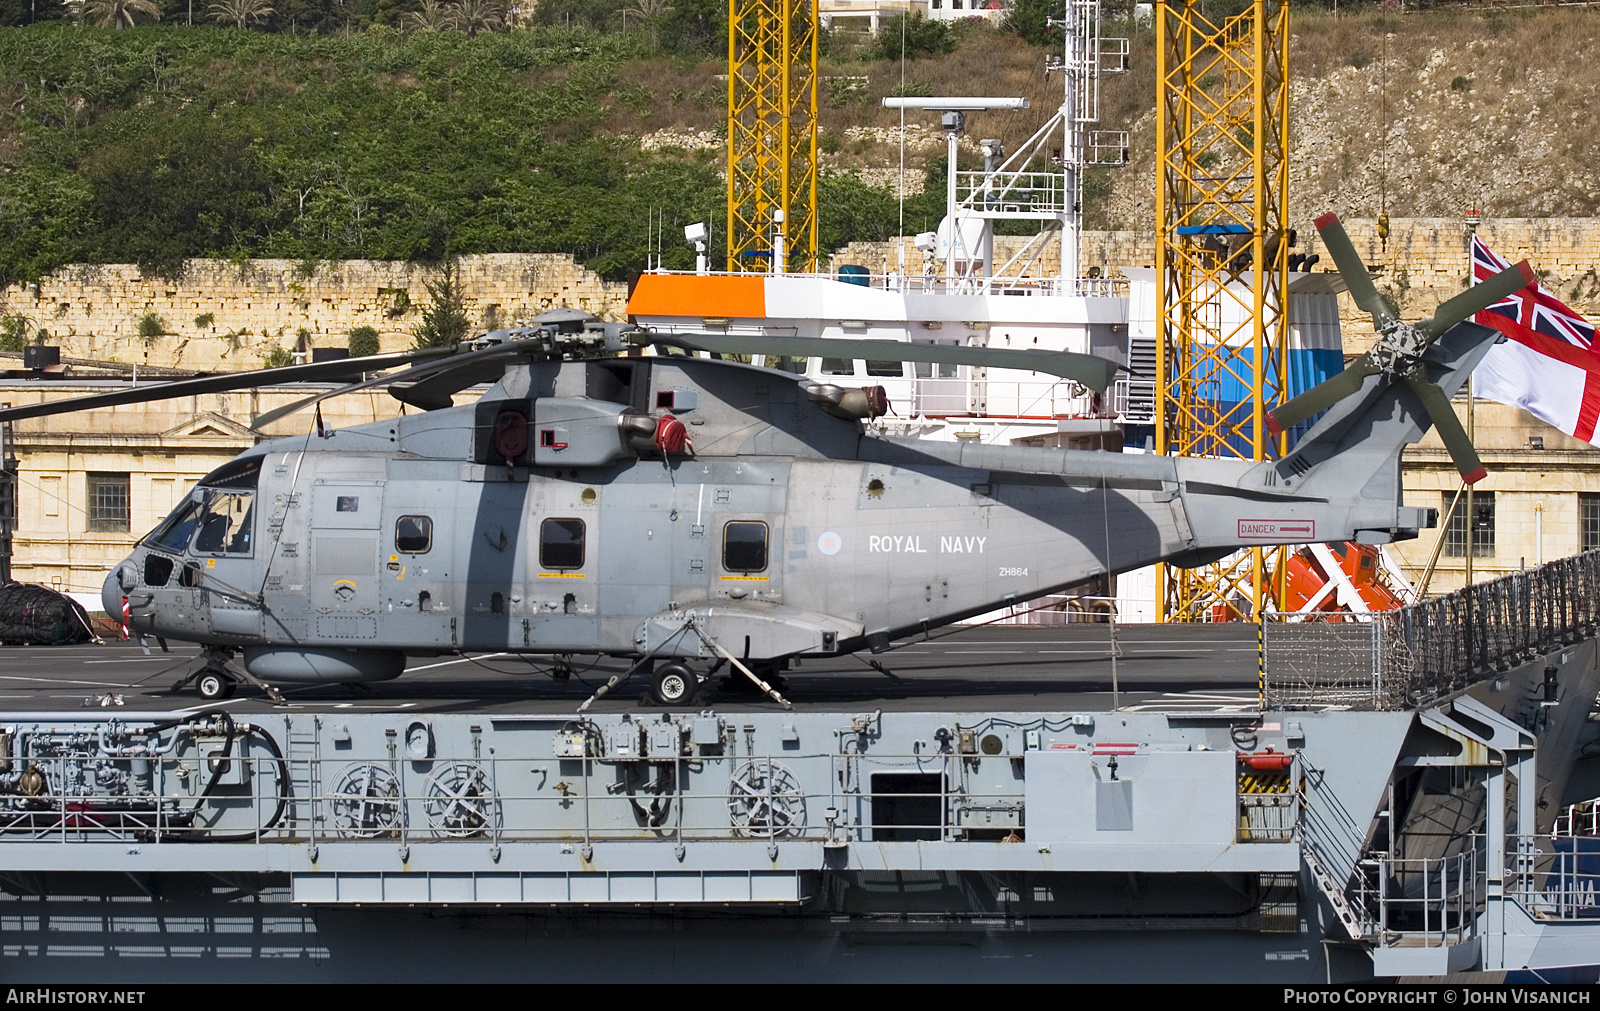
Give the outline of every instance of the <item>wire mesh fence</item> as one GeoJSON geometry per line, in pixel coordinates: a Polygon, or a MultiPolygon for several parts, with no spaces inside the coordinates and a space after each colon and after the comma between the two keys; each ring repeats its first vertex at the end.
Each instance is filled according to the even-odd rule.
{"type": "Polygon", "coordinates": [[[1555,561],[1393,611],[1370,615],[1275,613],[1265,614],[1262,627],[1265,703],[1274,709],[1332,705],[1351,708],[1396,709],[1427,705],[1497,673],[1550,654],[1595,634],[1600,620],[1600,550],[1555,561]]]}

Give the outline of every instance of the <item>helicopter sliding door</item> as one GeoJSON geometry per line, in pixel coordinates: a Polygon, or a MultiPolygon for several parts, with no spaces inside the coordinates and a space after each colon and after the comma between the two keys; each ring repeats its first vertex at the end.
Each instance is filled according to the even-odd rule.
{"type": "Polygon", "coordinates": [[[447,650],[455,644],[459,595],[452,580],[456,539],[452,534],[457,524],[456,501],[460,482],[409,476],[392,481],[386,488],[384,519],[381,534],[382,629],[386,643],[413,650],[447,650]]]}
{"type": "Polygon", "coordinates": [[[520,619],[521,646],[540,652],[580,652],[600,649],[597,577],[601,563],[600,497],[611,494],[610,487],[551,479],[536,486],[528,519],[526,563],[528,574],[526,615],[520,619]]]}
{"type": "MultiPolygon", "coordinates": [[[[379,589],[377,576],[384,481],[379,478],[364,480],[328,477],[318,479],[312,489],[311,556],[312,566],[310,596],[313,612],[312,634],[316,640],[334,642],[369,642],[377,640],[379,589]]],[[[357,460],[340,460],[341,467],[346,469],[357,460]]]]}

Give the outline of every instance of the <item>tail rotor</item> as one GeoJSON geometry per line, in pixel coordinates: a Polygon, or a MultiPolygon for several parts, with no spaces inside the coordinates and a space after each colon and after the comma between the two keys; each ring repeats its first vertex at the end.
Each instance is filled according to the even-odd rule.
{"type": "Polygon", "coordinates": [[[1336,375],[1267,412],[1267,428],[1275,435],[1317,414],[1360,390],[1370,376],[1381,375],[1389,382],[1403,381],[1417,395],[1466,483],[1472,484],[1486,476],[1486,471],[1443,390],[1428,375],[1426,364],[1431,346],[1448,330],[1497,302],[1537,282],[1532,269],[1526,260],[1444,302],[1432,317],[1411,325],[1399,319],[1376,289],[1365,266],[1337,216],[1329,212],[1315,222],[1345,284],[1359,307],[1369,313],[1378,336],[1372,348],[1336,375]]]}

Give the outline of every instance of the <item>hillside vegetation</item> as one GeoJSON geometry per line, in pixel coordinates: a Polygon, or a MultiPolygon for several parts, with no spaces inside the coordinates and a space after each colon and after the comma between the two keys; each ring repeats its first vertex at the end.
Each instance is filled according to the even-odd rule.
{"type": "MultiPolygon", "coordinates": [[[[695,219],[712,222],[714,249],[725,213],[721,178],[726,66],[717,58],[719,14],[704,4],[637,4],[656,13],[623,35],[603,2],[544,0],[534,23],[511,31],[398,31],[407,4],[380,0],[337,10],[364,11],[361,24],[329,23],[325,36],[264,31],[157,23],[119,31],[60,23],[0,29],[0,283],[31,278],[68,262],[135,262],[151,272],[174,273],[187,256],[443,260],[467,252],[569,252],[612,279],[643,266],[652,235],[665,231],[664,262],[685,267],[693,258],[676,229],[695,219]]],[[[1600,14],[1581,8],[1491,15],[1438,9],[1402,16],[1369,10],[1350,16],[1296,8],[1292,31],[1292,214],[1300,222],[1328,207],[1349,215],[1455,215],[1473,205],[1491,216],[1590,216],[1600,200],[1600,143],[1592,121],[1600,96],[1600,73],[1583,62],[1600,34],[1600,14]]],[[[1051,47],[977,24],[945,29],[910,21],[904,61],[896,25],[877,40],[834,31],[826,41],[822,91],[823,245],[931,229],[942,207],[943,140],[932,114],[908,115],[903,158],[898,114],[880,108],[887,94],[1006,94],[1030,97],[1029,111],[975,116],[962,157],[977,165],[976,138],[998,135],[1015,148],[1053,112],[1061,91],[1043,72],[1051,47]],[[911,195],[902,212],[890,187],[911,195]]],[[[1132,72],[1105,80],[1101,126],[1132,130],[1131,165],[1092,172],[1085,189],[1091,227],[1153,228],[1154,31],[1112,20],[1105,33],[1132,37],[1132,72]]],[[[1023,0],[1013,14],[1025,28],[1044,4],[1023,0]]]]}
{"type": "MultiPolygon", "coordinates": [[[[534,28],[503,34],[374,31],[320,37],[158,25],[108,32],[60,24],[0,31],[0,281],[30,278],[67,262],[134,262],[153,272],[173,272],[186,256],[441,260],[465,252],[569,251],[608,278],[642,266],[651,231],[726,216],[717,150],[659,147],[643,152],[638,134],[675,105],[721,106],[721,91],[700,89],[685,97],[682,82],[699,76],[710,88],[714,74],[696,59],[674,71],[673,57],[642,58],[638,40],[578,29],[534,28]]],[[[849,213],[829,215],[827,243],[890,235],[898,223],[894,199],[848,175],[824,179],[826,200],[849,213]]],[[[665,246],[669,266],[693,264],[680,235],[665,246]]]]}

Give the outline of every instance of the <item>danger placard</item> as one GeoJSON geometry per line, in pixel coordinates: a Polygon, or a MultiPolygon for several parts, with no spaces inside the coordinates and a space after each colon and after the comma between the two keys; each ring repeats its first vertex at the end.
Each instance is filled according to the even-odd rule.
{"type": "Polygon", "coordinates": [[[1263,540],[1289,542],[1293,541],[1308,542],[1316,540],[1314,522],[1308,520],[1254,519],[1238,519],[1238,537],[1242,540],[1263,540]]]}

